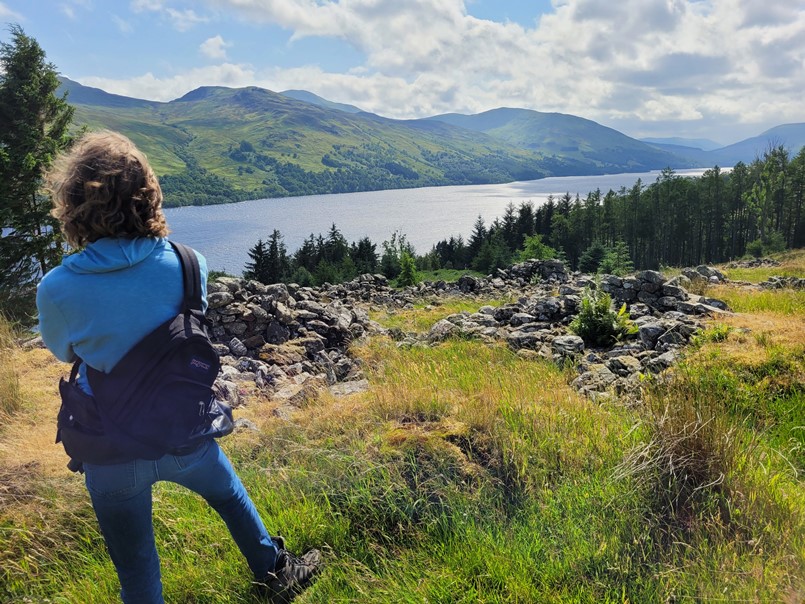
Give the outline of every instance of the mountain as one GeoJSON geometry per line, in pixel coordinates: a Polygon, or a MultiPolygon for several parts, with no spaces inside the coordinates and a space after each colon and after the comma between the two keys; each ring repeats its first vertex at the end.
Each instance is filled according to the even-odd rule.
{"type": "Polygon", "coordinates": [[[356,106],[330,101],[308,91],[302,90],[287,90],[280,93],[281,95],[301,101],[331,109],[343,111],[349,113],[361,113],[364,111],[356,106]]]}
{"type": "Polygon", "coordinates": [[[582,175],[735,164],[734,156],[748,162],[772,140],[783,141],[795,150],[805,142],[805,124],[777,127],[756,138],[710,152],[688,146],[641,142],[593,121],[570,115],[503,107],[474,115],[449,114],[414,120],[396,120],[361,111],[356,107],[332,102],[305,91],[274,92],[257,87],[233,88],[206,85],[167,103],[117,96],[64,79],[61,86],[76,109],[75,125],[118,130],[130,136],[147,154],[161,180],[168,205],[216,203],[241,199],[457,184],[478,184],[532,179],[555,175],[582,175]]]}
{"type": "Polygon", "coordinates": [[[773,147],[782,145],[793,155],[797,154],[805,144],[805,123],[797,123],[777,126],[766,131],[755,137],[750,138],[716,150],[710,153],[711,163],[723,166],[731,166],[740,161],[748,163],[757,157],[762,157],[763,153],[773,147]]]}
{"type": "Polygon", "coordinates": [[[76,125],[94,128],[111,128],[127,134],[146,152],[161,180],[167,205],[220,202],[254,198],[455,184],[489,183],[540,178],[553,173],[549,168],[567,169],[561,160],[549,159],[479,133],[436,122],[393,120],[366,113],[352,113],[302,101],[257,87],[234,89],[214,86],[202,87],[168,103],[125,101],[91,91],[83,91],[79,84],[71,83],[72,97],[84,102],[76,103],[76,125]]]}
{"type": "Polygon", "coordinates": [[[473,115],[451,114],[440,115],[429,118],[486,134],[515,146],[551,157],[560,157],[576,166],[587,166],[586,173],[643,171],[668,167],[692,167],[697,163],[631,138],[615,130],[586,119],[561,113],[544,113],[531,110],[510,108],[500,108],[473,115]]]}
{"type": "Polygon", "coordinates": [[[60,85],[59,91],[68,93],[68,102],[74,105],[78,104],[102,107],[129,108],[145,107],[151,108],[161,104],[153,101],[137,99],[109,93],[97,88],[85,86],[64,77],[59,77],[60,85]]]}
{"type": "Polygon", "coordinates": [[[644,138],[638,139],[642,142],[663,146],[667,145],[681,147],[688,147],[705,151],[709,151],[721,148],[723,145],[709,139],[692,139],[677,137],[667,137],[665,138],[644,138]]]}
{"type": "Polygon", "coordinates": [[[712,167],[716,161],[710,151],[705,151],[700,148],[673,144],[653,143],[645,143],[659,150],[672,154],[677,157],[681,158],[685,161],[701,166],[712,167]]]}

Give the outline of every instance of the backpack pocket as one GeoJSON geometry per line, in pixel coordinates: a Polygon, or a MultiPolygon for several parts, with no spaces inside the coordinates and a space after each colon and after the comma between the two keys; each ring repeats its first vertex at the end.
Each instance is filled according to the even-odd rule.
{"type": "Polygon", "coordinates": [[[97,409],[97,403],[93,397],[87,394],[73,381],[68,381],[61,378],[59,385],[59,390],[62,402],[57,418],[57,430],[56,443],[62,443],[66,453],[73,459],[95,464],[110,464],[125,460],[116,443],[105,435],[102,422],[97,409]]]}

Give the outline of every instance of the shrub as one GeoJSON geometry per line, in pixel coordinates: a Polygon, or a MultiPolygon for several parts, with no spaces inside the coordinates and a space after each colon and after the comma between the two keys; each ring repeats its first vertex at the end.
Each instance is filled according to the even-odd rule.
{"type": "Polygon", "coordinates": [[[596,346],[603,346],[610,345],[627,336],[637,333],[638,327],[630,320],[625,303],[617,312],[613,310],[611,297],[600,289],[596,283],[596,287],[587,287],[583,294],[580,311],[570,324],[570,329],[584,340],[588,344],[596,346]]]}
{"type": "Polygon", "coordinates": [[[532,259],[549,259],[556,258],[557,254],[556,250],[542,242],[542,237],[538,234],[526,237],[522,249],[518,252],[520,261],[526,261],[532,259]]]}

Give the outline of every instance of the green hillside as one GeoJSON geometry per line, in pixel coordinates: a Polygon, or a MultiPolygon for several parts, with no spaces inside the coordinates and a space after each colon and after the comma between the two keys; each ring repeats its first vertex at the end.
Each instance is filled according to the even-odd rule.
{"type": "Polygon", "coordinates": [[[484,133],[512,145],[547,156],[561,158],[573,166],[574,174],[589,173],[608,173],[620,171],[638,171],[694,165],[694,162],[683,160],[678,156],[631,138],[615,130],[576,116],[558,113],[545,113],[524,109],[500,108],[474,115],[446,114],[431,119],[484,133]]]}
{"type": "Polygon", "coordinates": [[[148,155],[162,181],[167,205],[205,204],[251,198],[458,184],[503,182],[549,176],[543,156],[511,146],[488,136],[441,123],[391,120],[365,113],[355,114],[300,101],[256,87],[237,89],[204,86],[170,103],[131,104],[111,103],[102,95],[77,95],[74,83],[70,95],[89,102],[76,104],[76,125],[119,130],[132,138],[148,155]]]}
{"type": "Polygon", "coordinates": [[[68,100],[77,107],[75,125],[118,130],[131,137],[148,155],[161,179],[167,206],[218,203],[257,198],[445,185],[496,183],[533,179],[555,175],[580,175],[684,167],[695,164],[593,122],[572,116],[502,108],[473,116],[448,115],[425,120],[393,120],[369,113],[344,111],[344,107],[298,90],[280,94],[259,88],[201,87],[172,102],[162,103],[130,99],[63,79],[61,87],[69,93],[68,100]]]}

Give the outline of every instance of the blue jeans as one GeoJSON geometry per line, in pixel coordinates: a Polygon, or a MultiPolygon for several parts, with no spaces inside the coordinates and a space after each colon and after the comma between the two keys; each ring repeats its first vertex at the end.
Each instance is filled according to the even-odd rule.
{"type": "Polygon", "coordinates": [[[120,581],[122,600],[127,604],[163,604],[159,560],[155,545],[152,518],[152,485],[159,480],[168,480],[184,486],[201,495],[221,516],[256,578],[261,579],[274,568],[278,551],[268,534],[254,506],[226,456],[213,439],[192,453],[182,456],[167,455],[156,461],[139,460],[113,465],[84,464],[86,483],[100,527],[120,581]]]}

